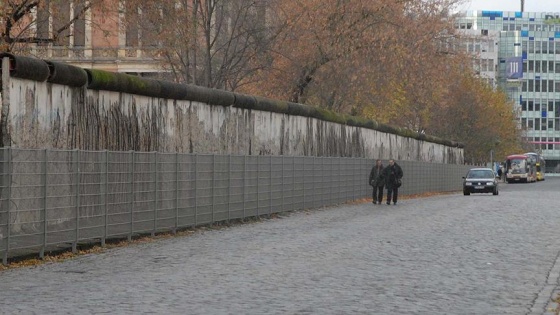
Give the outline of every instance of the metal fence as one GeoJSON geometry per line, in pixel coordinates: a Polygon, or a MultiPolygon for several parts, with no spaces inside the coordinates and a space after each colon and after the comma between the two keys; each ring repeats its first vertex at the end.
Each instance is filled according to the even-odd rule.
{"type": "MultiPolygon", "coordinates": [[[[131,238],[135,236],[209,224],[216,222],[255,217],[286,211],[327,206],[371,196],[371,188],[366,183],[373,160],[361,158],[272,156],[249,156],[139,152],[36,150],[1,148],[0,153],[0,251],[5,265],[10,257],[35,253],[43,258],[45,251],[64,248],[76,250],[78,243],[104,242],[112,238],[131,238]]],[[[460,190],[461,178],[468,166],[401,161],[404,175],[401,194],[411,194],[429,191],[460,190]]]]}

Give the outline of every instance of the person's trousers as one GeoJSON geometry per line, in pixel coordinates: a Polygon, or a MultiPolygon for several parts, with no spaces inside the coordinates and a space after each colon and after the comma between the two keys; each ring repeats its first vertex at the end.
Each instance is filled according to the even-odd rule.
{"type": "Polygon", "coordinates": [[[383,193],[384,187],[382,186],[373,186],[373,189],[372,198],[374,202],[378,202],[381,203],[383,199],[383,193]]]}
{"type": "Polygon", "coordinates": [[[388,187],[387,190],[387,203],[391,203],[390,202],[392,199],[393,203],[396,203],[398,198],[398,188],[396,187],[388,187]]]}

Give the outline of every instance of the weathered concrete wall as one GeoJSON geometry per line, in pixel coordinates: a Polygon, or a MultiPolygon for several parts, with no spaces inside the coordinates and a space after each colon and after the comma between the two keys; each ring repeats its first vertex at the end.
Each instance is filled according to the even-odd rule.
{"type": "MultiPolygon", "coordinates": [[[[374,122],[371,129],[350,124],[324,120],[303,115],[291,115],[280,112],[283,105],[271,106],[271,111],[266,110],[267,101],[257,106],[242,104],[244,99],[259,103],[258,99],[248,96],[231,93],[232,98],[222,97],[221,105],[212,105],[200,101],[171,99],[113,91],[89,89],[85,86],[74,87],[46,81],[39,81],[16,77],[4,74],[2,85],[2,145],[24,148],[53,148],[64,149],[144,151],[254,155],[337,156],[409,160],[458,164],[463,164],[463,150],[461,146],[423,140],[418,137],[409,137],[376,129],[393,129],[374,122]]],[[[8,69],[4,65],[3,72],[8,69]]]]}

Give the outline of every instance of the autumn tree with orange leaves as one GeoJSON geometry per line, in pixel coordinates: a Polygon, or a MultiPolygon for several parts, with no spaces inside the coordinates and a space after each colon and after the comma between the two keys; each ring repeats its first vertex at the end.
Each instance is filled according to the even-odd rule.
{"type": "Polygon", "coordinates": [[[480,161],[487,159],[489,150],[509,151],[519,147],[518,129],[512,111],[512,105],[502,93],[486,88],[470,70],[472,57],[455,48],[461,35],[455,32],[451,12],[457,1],[438,0],[412,1],[402,0],[359,1],[324,0],[320,1],[285,1],[273,10],[278,13],[277,21],[281,22],[281,35],[277,37],[270,55],[272,62],[268,71],[260,71],[252,84],[244,88],[246,92],[328,108],[338,112],[362,116],[385,123],[467,143],[465,154],[473,160],[480,161]],[[465,106],[469,107],[477,126],[486,125],[483,129],[464,128],[456,119],[465,106]],[[476,94],[476,102],[466,103],[457,95],[476,94]],[[485,124],[490,111],[498,114],[498,122],[485,124]],[[454,121],[445,129],[441,127],[444,121],[454,121]],[[493,138],[481,144],[475,140],[493,138]],[[466,78],[473,82],[465,84],[466,78]]]}

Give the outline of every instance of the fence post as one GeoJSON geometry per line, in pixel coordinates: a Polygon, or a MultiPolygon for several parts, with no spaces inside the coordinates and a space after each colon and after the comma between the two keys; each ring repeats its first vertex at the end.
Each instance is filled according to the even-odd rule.
{"type": "Polygon", "coordinates": [[[246,216],[245,212],[246,204],[246,189],[247,165],[247,155],[244,155],[244,160],[243,179],[243,185],[242,192],[243,196],[242,213],[242,219],[245,220],[245,216],[246,216]]]}
{"type": "Polygon", "coordinates": [[[42,201],[43,217],[43,245],[40,251],[39,257],[43,260],[45,251],[47,244],[47,214],[47,164],[48,158],[47,149],[43,149],[43,158],[41,180],[41,184],[43,191],[42,201]]]}
{"type": "Polygon", "coordinates": [[[215,189],[216,161],[216,156],[214,153],[212,156],[212,170],[211,199],[211,224],[214,224],[215,220],[214,214],[215,210],[215,205],[214,207],[215,201],[215,197],[214,199],[215,193],[215,189]]]}
{"type": "MultiPolygon", "coordinates": [[[[7,178],[2,185],[4,186],[3,189],[7,189],[7,197],[6,208],[7,212],[6,217],[7,217],[6,221],[7,225],[6,247],[5,252],[2,259],[3,264],[6,265],[8,264],[8,255],[10,247],[11,225],[11,210],[10,212],[11,204],[11,193],[12,179],[11,181],[12,175],[12,148],[8,146],[7,151],[7,167],[2,177],[7,178]]],[[[7,149],[0,149],[5,152],[7,149]]],[[[1,163],[5,163],[4,161],[1,163]]]]}
{"type": "Polygon", "coordinates": [[[132,235],[134,230],[133,219],[133,211],[135,204],[135,184],[134,180],[135,168],[135,151],[130,151],[131,153],[131,160],[132,158],[131,165],[131,198],[130,215],[129,220],[130,218],[130,229],[128,237],[128,241],[132,241],[132,235]]]}
{"type": "Polygon", "coordinates": [[[296,175],[295,166],[295,156],[293,156],[291,157],[292,161],[292,186],[292,209],[294,212],[296,208],[296,204],[295,199],[296,201],[295,194],[295,182],[296,184],[295,178],[296,180],[295,173],[296,175]]]}
{"type": "Polygon", "coordinates": [[[194,171],[195,169],[194,187],[194,194],[195,212],[194,216],[195,226],[198,226],[197,213],[198,215],[198,205],[197,190],[198,170],[198,154],[195,154],[194,171]]]}
{"type": "Polygon", "coordinates": [[[227,197],[227,213],[228,211],[227,217],[227,221],[229,225],[230,222],[231,213],[230,215],[231,192],[231,181],[232,171],[231,173],[232,166],[231,168],[232,162],[232,156],[230,152],[228,160],[228,187],[227,192],[228,190],[227,197]]]}
{"type": "Polygon", "coordinates": [[[105,167],[104,174],[105,172],[104,191],[104,211],[105,217],[104,221],[105,225],[104,228],[104,233],[103,237],[101,241],[101,246],[104,247],[106,246],[106,241],[108,233],[108,199],[109,181],[108,177],[109,173],[108,169],[109,165],[108,158],[108,152],[109,151],[105,150],[104,155],[104,163],[105,167]]]}
{"type": "Polygon", "coordinates": [[[272,181],[273,173],[273,159],[271,154],[269,157],[269,200],[269,213],[268,215],[269,219],[272,213],[272,193],[273,179],[272,181]]]}
{"type": "Polygon", "coordinates": [[[179,167],[178,152],[176,152],[175,155],[175,171],[176,177],[175,182],[176,180],[175,187],[175,216],[176,214],[175,221],[175,228],[174,226],[173,234],[177,234],[178,225],[178,221],[179,213],[178,215],[179,193],[179,167]]]}
{"type": "Polygon", "coordinates": [[[158,201],[158,152],[156,151],[153,153],[155,154],[154,161],[155,171],[154,169],[155,175],[154,191],[155,197],[154,195],[155,203],[154,212],[153,217],[154,215],[153,230],[151,234],[153,238],[155,235],[157,227],[157,221],[158,201]]]}
{"type": "Polygon", "coordinates": [[[260,203],[260,193],[259,189],[260,185],[260,163],[261,155],[257,156],[257,178],[256,184],[257,188],[257,217],[261,216],[260,215],[259,213],[260,203]]]}
{"type": "Polygon", "coordinates": [[[282,176],[281,184],[282,188],[281,190],[282,198],[282,202],[281,211],[285,211],[285,180],[284,175],[285,177],[284,170],[285,157],[286,156],[282,155],[282,159],[281,164],[282,165],[281,170],[281,178],[282,176]]]}
{"type": "Polygon", "coordinates": [[[77,244],[79,240],[79,220],[80,214],[79,216],[80,204],[80,153],[79,149],[76,149],[72,152],[74,153],[74,157],[76,168],[75,176],[76,188],[76,221],[75,240],[72,245],[72,252],[75,253],[77,252],[77,244]]]}

